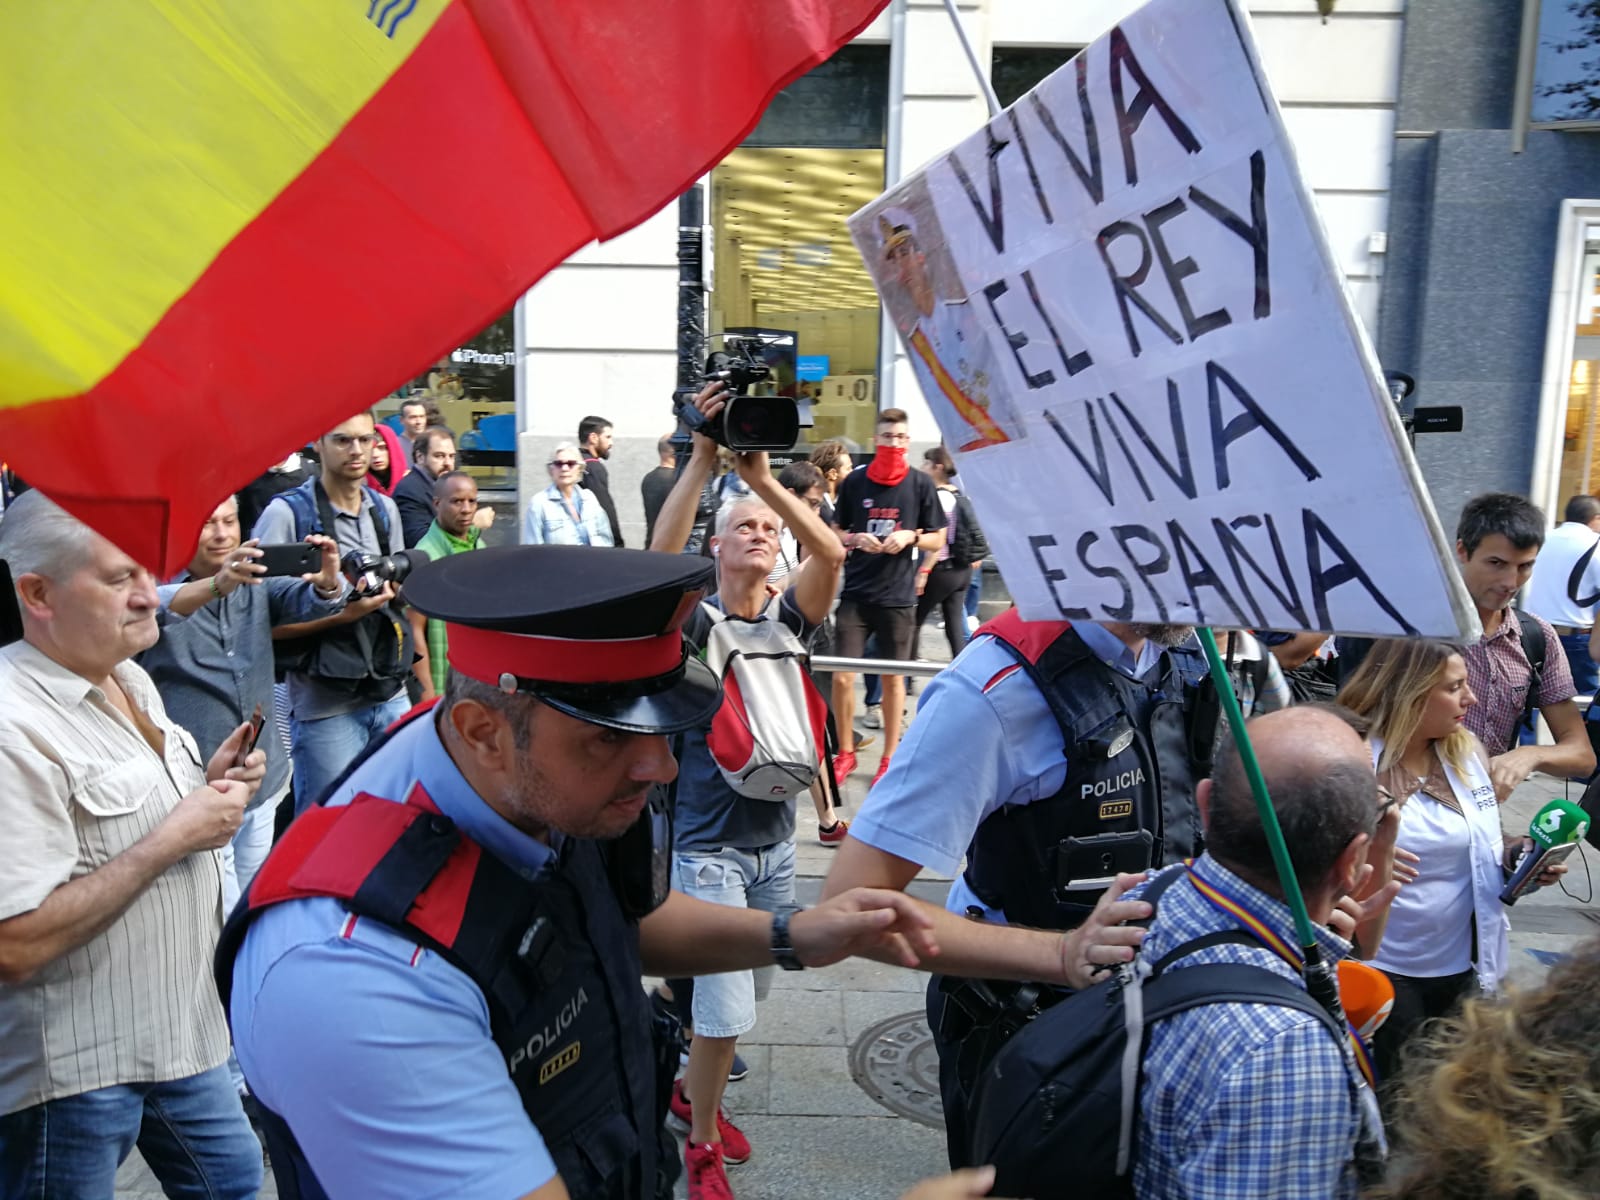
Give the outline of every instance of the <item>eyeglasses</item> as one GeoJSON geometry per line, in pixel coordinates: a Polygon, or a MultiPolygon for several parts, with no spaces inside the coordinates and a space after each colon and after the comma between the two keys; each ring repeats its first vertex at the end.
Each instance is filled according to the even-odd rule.
{"type": "Polygon", "coordinates": [[[364,449],[370,449],[378,439],[375,435],[362,435],[354,436],[333,434],[327,438],[337,450],[344,451],[356,447],[364,449]]]}
{"type": "Polygon", "coordinates": [[[909,433],[877,433],[878,441],[889,443],[909,443],[911,439],[909,433]]]}
{"type": "Polygon", "coordinates": [[[551,460],[548,464],[549,468],[558,469],[571,468],[575,469],[582,465],[581,462],[574,460],[551,460]]]}

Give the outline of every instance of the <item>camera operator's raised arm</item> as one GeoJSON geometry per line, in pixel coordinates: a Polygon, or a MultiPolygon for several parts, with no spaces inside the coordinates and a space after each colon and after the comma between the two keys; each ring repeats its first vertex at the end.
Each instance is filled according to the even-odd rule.
{"type": "MultiPolygon", "coordinates": [[[[697,433],[693,435],[693,451],[690,459],[682,468],[657,517],[654,534],[649,549],[669,553],[682,553],[692,532],[700,496],[714,469],[717,446],[708,436],[697,433]]],[[[712,380],[704,386],[692,401],[695,408],[707,417],[715,416],[724,406],[725,383],[712,380]]]]}

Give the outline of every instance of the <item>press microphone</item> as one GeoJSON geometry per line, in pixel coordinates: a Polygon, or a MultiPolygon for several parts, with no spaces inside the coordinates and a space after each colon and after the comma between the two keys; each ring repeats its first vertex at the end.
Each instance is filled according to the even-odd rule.
{"type": "Polygon", "coordinates": [[[1564,860],[1583,838],[1589,827],[1589,815],[1576,804],[1557,798],[1549,801],[1532,819],[1529,830],[1533,845],[1521,858],[1499,897],[1504,904],[1511,905],[1521,896],[1533,890],[1538,877],[1548,866],[1564,860]]]}

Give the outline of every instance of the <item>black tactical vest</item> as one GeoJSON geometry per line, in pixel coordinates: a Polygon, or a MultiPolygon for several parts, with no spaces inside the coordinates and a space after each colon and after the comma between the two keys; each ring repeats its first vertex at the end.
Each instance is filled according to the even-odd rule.
{"type": "MultiPolygon", "coordinates": [[[[381,921],[444,957],[472,978],[486,999],[494,1038],[522,1100],[574,1200],[647,1200],[669,1194],[679,1163],[663,1128],[658,1066],[676,1068],[675,1046],[666,1065],[652,1037],[650,1010],[641,986],[638,925],[623,915],[600,843],[566,838],[554,867],[531,881],[462,835],[448,818],[424,808],[363,796],[344,808],[314,808],[297,820],[271,855],[225,929],[217,954],[216,975],[226,1011],[237,950],[253,917],[271,904],[312,892],[338,897],[353,913],[381,921]],[[366,876],[329,880],[328,864],[355,859],[345,848],[376,843],[389,847],[366,876]],[[395,806],[417,813],[402,830],[396,827],[395,806]],[[314,878],[303,867],[321,849],[314,878]]],[[[325,1200],[326,1196],[281,1114],[263,1111],[263,1124],[281,1193],[288,1200],[325,1200]]]]}
{"type": "Polygon", "coordinates": [[[1042,928],[1069,929],[1083,922],[1104,888],[1071,886],[1122,871],[1162,866],[1200,853],[1201,831],[1194,791],[1198,780],[1209,773],[1218,709],[1202,653],[1189,647],[1166,650],[1145,680],[1133,680],[1100,662],[1070,626],[1033,657],[1005,635],[1023,629],[1023,622],[1000,620],[985,628],[1019,661],[1050,706],[1063,734],[1067,774],[1061,787],[1052,797],[999,809],[981,823],[968,850],[964,881],[986,906],[1002,909],[1010,922],[1042,928]],[[1114,853],[1105,842],[1081,844],[1100,835],[1124,835],[1114,853]]]}

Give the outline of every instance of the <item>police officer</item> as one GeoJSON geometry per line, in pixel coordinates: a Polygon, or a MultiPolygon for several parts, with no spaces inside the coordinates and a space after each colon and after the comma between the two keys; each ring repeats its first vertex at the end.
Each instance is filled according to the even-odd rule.
{"type": "Polygon", "coordinates": [[[685,651],[678,627],[711,582],[708,561],[629,550],[604,555],[582,547],[510,547],[451,557],[418,570],[405,585],[407,602],[448,625],[452,676],[442,701],[396,727],[284,835],[227,928],[218,960],[240,1062],[259,1106],[281,1195],[293,1198],[450,1196],[647,1199],[668,1194],[679,1163],[661,1128],[677,1047],[655,1045],[640,974],[699,974],[776,964],[793,970],[869,950],[910,964],[933,950],[922,909],[898,893],[853,892],[806,911],[762,912],[707,904],[666,890],[671,831],[652,797],[676,772],[665,735],[704,723],[721,699],[714,675],[685,651]]]}
{"type": "MultiPolygon", "coordinates": [[[[1195,785],[1208,770],[1217,712],[1201,655],[1188,626],[1023,621],[1014,609],[989,624],[927,688],[907,739],[884,779],[872,789],[824,884],[824,896],[859,886],[904,889],[922,868],[955,877],[937,927],[940,971],[1084,987],[1098,965],[1129,960],[1144,932],[1120,923],[1150,915],[1149,904],[1117,899],[1147,869],[1191,856],[1200,850],[1195,785]]],[[[1061,991],[934,977],[928,992],[929,1019],[935,1035],[952,1166],[967,1166],[964,1116],[968,1089],[999,1034],[1061,991]]]]}

